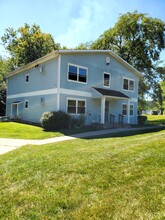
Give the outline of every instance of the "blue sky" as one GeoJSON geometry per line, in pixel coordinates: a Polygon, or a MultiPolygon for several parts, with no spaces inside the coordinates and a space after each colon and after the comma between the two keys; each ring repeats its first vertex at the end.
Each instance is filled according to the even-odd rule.
{"type": "MultiPolygon", "coordinates": [[[[158,18],[165,21],[165,0],[62,0],[0,0],[0,38],[4,33],[6,28],[11,27],[16,29],[24,25],[24,23],[40,25],[42,31],[49,33],[53,36],[56,42],[61,44],[61,46],[65,46],[72,48],[82,43],[93,41],[97,39],[104,31],[114,26],[118,19],[120,14],[123,14],[128,12],[132,12],[136,10],[142,13],[146,13],[150,16],[154,18],[158,18]]],[[[6,55],[4,48],[0,44],[0,55],[6,55]]]]}

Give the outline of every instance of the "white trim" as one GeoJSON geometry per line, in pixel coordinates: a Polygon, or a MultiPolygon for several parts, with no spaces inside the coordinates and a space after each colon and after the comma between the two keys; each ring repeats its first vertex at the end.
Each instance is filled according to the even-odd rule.
{"type": "Polygon", "coordinates": [[[108,88],[110,88],[111,77],[111,73],[105,72],[103,72],[103,87],[108,88]],[[109,75],[109,86],[104,85],[104,78],[105,74],[109,75]]]}
{"type": "Polygon", "coordinates": [[[99,123],[104,124],[105,122],[105,96],[102,96],[101,99],[101,122],[99,123]]]}
{"type": "Polygon", "coordinates": [[[135,80],[130,78],[124,77],[123,76],[122,87],[123,92],[124,91],[135,92],[135,80]],[[126,89],[124,89],[124,79],[128,80],[128,90],[126,89]],[[129,87],[129,82],[132,81],[134,82],[134,85],[133,90],[130,90],[129,87]]]}
{"type": "Polygon", "coordinates": [[[35,96],[46,95],[57,94],[57,88],[54,89],[42,90],[31,92],[21,93],[12,95],[8,95],[7,98],[8,99],[17,98],[26,97],[35,96]]]}
{"type": "Polygon", "coordinates": [[[74,82],[78,83],[87,84],[88,82],[88,68],[80,65],[69,63],[68,62],[67,76],[67,80],[70,82],[74,82]],[[77,67],[77,80],[73,80],[69,79],[69,66],[73,66],[77,67]],[[79,76],[79,69],[81,68],[86,70],[86,82],[82,82],[78,80],[79,76]]]}
{"type": "Polygon", "coordinates": [[[57,78],[57,111],[60,110],[60,78],[61,64],[61,54],[58,58],[58,63],[57,78]]]}
{"type": "Polygon", "coordinates": [[[90,97],[91,98],[92,97],[92,93],[91,92],[87,92],[75,90],[65,89],[61,88],[60,91],[61,94],[70,95],[78,96],[85,97],[90,97]]]}

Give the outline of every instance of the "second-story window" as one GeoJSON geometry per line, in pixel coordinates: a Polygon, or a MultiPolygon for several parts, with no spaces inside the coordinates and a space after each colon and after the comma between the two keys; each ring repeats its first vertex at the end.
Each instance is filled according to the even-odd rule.
{"type": "Polygon", "coordinates": [[[29,81],[29,74],[26,74],[25,78],[25,82],[28,83],[29,81]]]}
{"type": "Polygon", "coordinates": [[[129,79],[125,78],[123,80],[123,89],[125,90],[134,91],[134,80],[129,79]]]}
{"type": "Polygon", "coordinates": [[[76,65],[69,64],[68,71],[68,80],[76,81],[79,82],[86,83],[87,81],[87,68],[76,65]]]}
{"type": "Polygon", "coordinates": [[[110,74],[108,73],[104,73],[104,76],[103,83],[105,87],[110,87],[110,74]]]}

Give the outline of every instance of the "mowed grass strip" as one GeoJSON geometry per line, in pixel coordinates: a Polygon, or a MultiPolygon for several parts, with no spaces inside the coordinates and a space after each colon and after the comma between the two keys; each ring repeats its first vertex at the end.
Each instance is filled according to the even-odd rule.
{"type": "Polygon", "coordinates": [[[38,127],[38,126],[24,124],[12,122],[0,122],[0,138],[10,138],[27,139],[42,139],[49,138],[53,137],[62,136],[63,134],[59,132],[48,132],[44,131],[42,127],[38,127]]]}
{"type": "Polygon", "coordinates": [[[148,220],[165,219],[165,131],[120,138],[112,138],[94,139],[88,140],[82,139],[40,146],[26,146],[0,156],[0,219],[74,219],[94,219],[137,220],[141,219],[148,220]]]}
{"type": "Polygon", "coordinates": [[[165,124],[165,115],[146,115],[147,117],[147,124],[150,125],[165,124]]]}

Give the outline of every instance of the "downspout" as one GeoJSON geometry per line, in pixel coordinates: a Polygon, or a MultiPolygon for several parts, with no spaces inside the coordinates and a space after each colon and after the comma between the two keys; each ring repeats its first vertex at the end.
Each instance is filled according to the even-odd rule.
{"type": "Polygon", "coordinates": [[[60,109],[60,79],[61,65],[61,55],[59,55],[58,60],[57,76],[57,111],[61,110],[60,109]]]}

